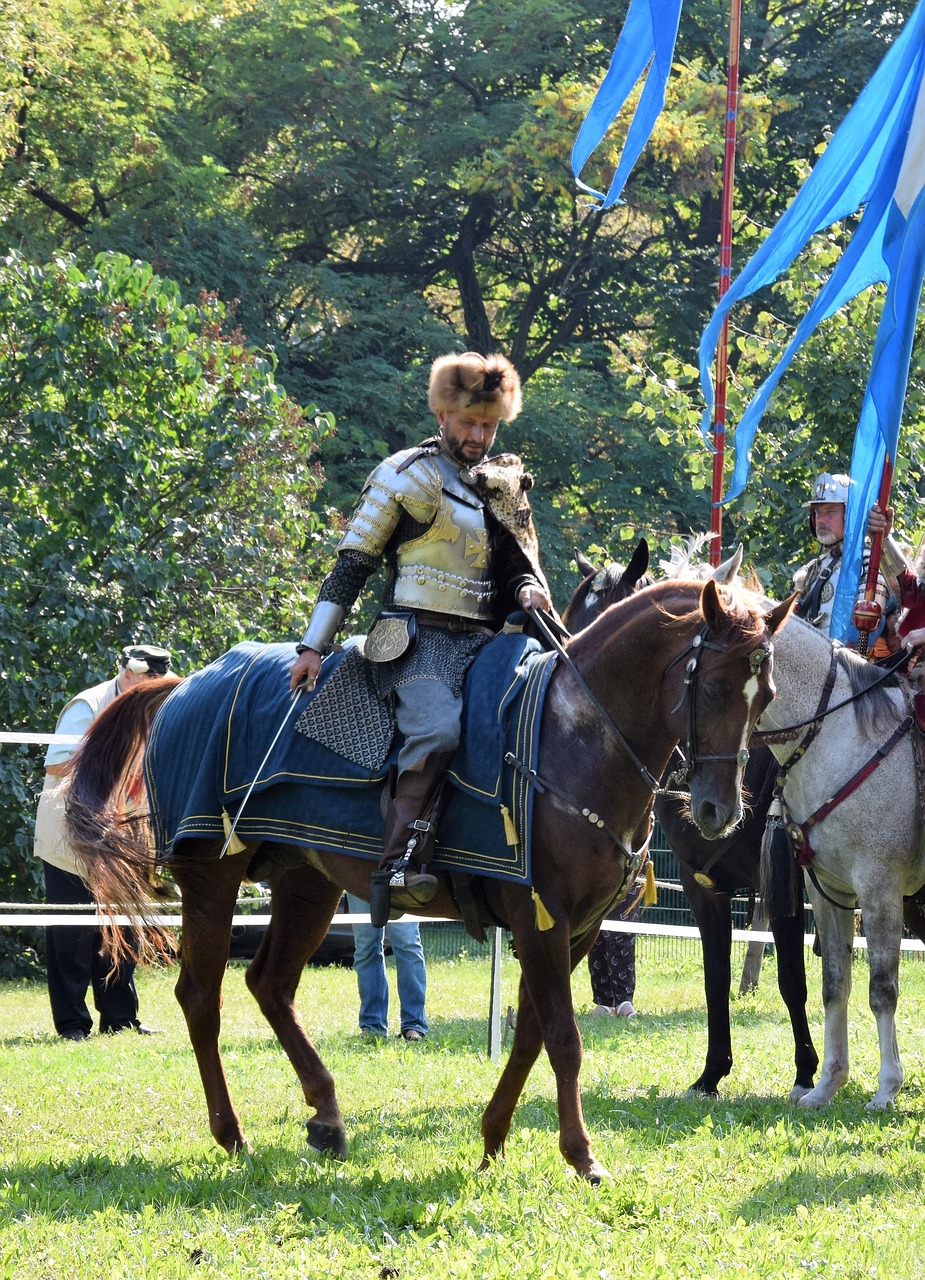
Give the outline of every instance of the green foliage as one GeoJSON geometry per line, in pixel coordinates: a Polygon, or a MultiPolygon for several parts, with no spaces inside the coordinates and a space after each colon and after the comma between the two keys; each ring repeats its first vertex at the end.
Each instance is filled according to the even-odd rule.
{"type": "MultiPolygon", "coordinates": [[[[321,480],[309,457],[331,424],[324,415],[298,408],[275,383],[274,359],[251,349],[222,304],[206,293],[194,304],[183,305],[176,285],[126,257],[105,254],[87,271],[65,256],[41,268],[14,254],[0,264],[0,672],[5,694],[5,728],[50,731],[67,696],[114,673],[117,651],[129,641],[154,640],[172,647],[181,673],[202,665],[242,638],[282,639],[299,631],[311,598],[315,546],[324,536],[309,508],[321,480]]],[[[38,752],[0,755],[0,784],[8,801],[0,822],[0,892],[32,889],[28,861],[38,752]]]]}

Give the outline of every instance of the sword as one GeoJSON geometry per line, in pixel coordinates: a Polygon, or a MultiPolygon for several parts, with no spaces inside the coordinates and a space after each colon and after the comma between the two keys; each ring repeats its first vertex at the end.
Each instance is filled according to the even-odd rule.
{"type": "Polygon", "coordinates": [[[260,776],[289,720],[298,699],[299,694],[307,687],[304,678],[294,690],[285,714],[264,757],[254,775],[230,825],[225,842],[219,855],[219,860],[225,856],[233,840],[237,824],[260,776]]]}

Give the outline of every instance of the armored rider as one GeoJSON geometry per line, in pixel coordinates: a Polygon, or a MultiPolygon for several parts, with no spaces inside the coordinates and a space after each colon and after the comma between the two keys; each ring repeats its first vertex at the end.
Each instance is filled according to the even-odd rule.
{"type": "Polygon", "coordinates": [[[492,447],[500,420],[511,421],[520,413],[522,398],[518,373],[504,356],[469,353],[439,357],[431,368],[427,401],[440,427],[437,435],[385,459],[371,473],[337,550],[337,559],[323,583],[290,675],[293,689],[304,679],[311,687],[338,631],[369,578],[384,561],[387,580],[380,612],[365,643],[365,656],[374,663],[379,697],[393,699],[396,725],[403,738],[395,774],[387,788],[383,853],[371,887],[372,914],[381,918],[383,899],[393,909],[412,910],[432,899],[438,879],[423,869],[433,850],[437,804],[444,775],[460,739],[463,677],[479,649],[499,630],[507,614],[518,608],[551,609],[548,593],[516,538],[494,518],[476,487],[479,467],[492,447]]]}
{"type": "MultiPolygon", "coordinates": [[[[822,549],[820,555],[800,568],[793,577],[793,585],[800,593],[795,612],[828,636],[834,597],[841,569],[846,510],[851,481],[848,475],[827,473],[819,474],[814,482],[809,501],[803,505],[809,509],[809,528],[822,549]]],[[[876,597],[885,618],[888,608],[896,606],[882,574],[878,574],[876,597]]],[[[860,588],[865,580],[869,561],[869,550],[865,549],[860,588]]],[[[872,644],[879,631],[874,631],[871,636],[872,644]]]]}

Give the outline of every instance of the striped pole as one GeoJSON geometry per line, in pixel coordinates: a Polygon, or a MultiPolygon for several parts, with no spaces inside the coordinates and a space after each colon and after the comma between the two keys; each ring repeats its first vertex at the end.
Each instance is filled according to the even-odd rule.
{"type": "MultiPolygon", "coordinates": [[[[863,595],[855,603],[852,620],[858,631],[857,651],[863,656],[867,656],[870,636],[879,624],[882,616],[882,609],[876,598],[877,583],[882,553],[883,531],[873,534],[863,595]]],[[[885,457],[877,503],[881,510],[885,512],[889,502],[893,476],[893,463],[888,453],[885,457]]]]}
{"type": "MultiPolygon", "coordinates": [[[[731,0],[727,65],[727,83],[720,244],[720,272],[718,297],[722,300],[731,283],[732,221],[739,82],[739,57],[741,30],[741,0],[731,0]]],[[[716,390],[713,429],[714,449],[712,479],[711,531],[710,560],[715,567],[721,563],[721,505],[724,485],[727,368],[728,364],[728,316],[724,321],[717,350],[715,377],[716,390]]]]}

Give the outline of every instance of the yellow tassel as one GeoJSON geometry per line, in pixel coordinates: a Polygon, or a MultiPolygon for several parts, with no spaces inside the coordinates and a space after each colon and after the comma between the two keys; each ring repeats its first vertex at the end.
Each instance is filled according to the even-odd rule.
{"type": "Polygon", "coordinates": [[[651,906],[656,904],[658,899],[655,873],[653,864],[650,859],[647,863],[645,871],[645,887],[643,899],[643,906],[651,906]]]}
{"type": "Polygon", "coordinates": [[[503,803],[500,808],[503,820],[505,836],[507,844],[512,847],[518,846],[520,842],[518,834],[509,810],[503,803]]]}
{"type": "Polygon", "coordinates": [[[536,928],[540,931],[545,931],[554,927],[555,921],[544,905],[536,889],[534,888],[531,895],[535,905],[536,928]]]}
{"type": "MultiPolygon", "coordinates": [[[[247,844],[239,838],[236,832],[231,839],[227,852],[231,855],[235,855],[244,852],[247,848],[247,844]]],[[[227,841],[232,829],[232,820],[227,810],[223,808],[222,815],[224,834],[227,841]]]]}

